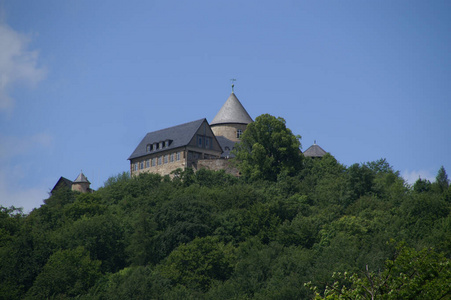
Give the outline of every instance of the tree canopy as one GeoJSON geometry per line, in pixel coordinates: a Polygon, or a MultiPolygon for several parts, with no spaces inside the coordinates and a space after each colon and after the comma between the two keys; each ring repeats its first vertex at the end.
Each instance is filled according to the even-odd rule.
{"type": "Polygon", "coordinates": [[[240,142],[236,146],[234,153],[238,162],[239,168],[243,177],[252,180],[257,180],[261,179],[265,180],[276,181],[280,174],[293,175],[297,173],[302,167],[302,155],[300,149],[301,145],[300,140],[300,136],[294,135],[290,129],[286,127],[286,123],[284,119],[280,117],[275,117],[268,114],[264,114],[257,117],[254,122],[249,124],[242,136],[240,142]]]}
{"type": "Polygon", "coordinates": [[[126,172],[110,178],[102,188],[92,193],[83,194],[66,189],[57,190],[38,208],[27,214],[16,208],[0,207],[0,299],[315,299],[372,299],[431,299],[449,299],[451,243],[451,191],[445,170],[441,168],[435,182],[421,180],[411,187],[384,159],[345,166],[330,154],[314,159],[300,156],[298,139],[285,126],[283,120],[265,115],[256,120],[257,125],[245,139],[247,147],[239,150],[248,160],[241,166],[244,176],[237,178],[224,172],[180,170],[172,178],[146,173],[130,177],[126,172]],[[262,163],[280,161],[285,163],[261,166],[253,157],[254,144],[265,145],[276,144],[261,156],[262,163]]]}

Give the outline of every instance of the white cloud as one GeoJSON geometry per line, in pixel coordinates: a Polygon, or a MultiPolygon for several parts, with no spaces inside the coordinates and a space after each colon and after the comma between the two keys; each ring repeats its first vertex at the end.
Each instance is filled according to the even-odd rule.
{"type": "Polygon", "coordinates": [[[407,182],[408,183],[412,185],[420,178],[429,180],[431,182],[435,181],[435,176],[428,171],[424,170],[418,170],[420,171],[414,170],[412,171],[406,170],[402,172],[401,175],[407,182]]]}
{"type": "Polygon", "coordinates": [[[37,67],[38,51],[31,51],[27,49],[30,39],[28,36],[18,33],[4,23],[0,23],[0,39],[1,43],[0,50],[0,111],[11,111],[14,106],[14,101],[9,94],[9,93],[14,86],[19,83],[25,83],[33,86],[45,77],[46,69],[37,67]]]}
{"type": "Polygon", "coordinates": [[[43,199],[48,199],[48,187],[41,182],[35,183],[31,183],[27,181],[27,177],[31,171],[32,167],[28,162],[17,163],[17,156],[29,156],[40,149],[46,150],[52,147],[53,143],[53,137],[45,133],[39,133],[34,135],[26,137],[22,137],[8,136],[0,134],[0,205],[8,207],[10,206],[23,207],[26,214],[34,208],[38,207],[43,203],[43,199]]]}
{"type": "Polygon", "coordinates": [[[0,172],[0,205],[7,207],[14,206],[23,208],[24,213],[28,213],[35,208],[36,208],[43,204],[43,200],[48,198],[48,190],[44,187],[37,187],[26,189],[20,189],[16,183],[14,182],[14,178],[2,170],[0,172]]]}

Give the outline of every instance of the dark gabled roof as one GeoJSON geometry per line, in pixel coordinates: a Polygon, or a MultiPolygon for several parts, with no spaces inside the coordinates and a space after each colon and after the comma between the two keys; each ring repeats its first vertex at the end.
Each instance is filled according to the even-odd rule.
{"type": "Polygon", "coordinates": [[[202,119],[183,124],[168,128],[148,133],[142,140],[128,159],[129,160],[150,154],[157,153],[164,151],[181,147],[187,146],[198,130],[204,121],[208,123],[206,119],[202,119]],[[153,144],[168,140],[171,141],[169,146],[159,149],[148,152],[146,148],[148,144],[153,144]]]}
{"type": "Polygon", "coordinates": [[[254,122],[243,106],[233,92],[232,92],[229,97],[219,111],[215,117],[210,124],[211,125],[225,124],[229,123],[248,124],[254,122]]]}
{"type": "Polygon", "coordinates": [[[236,143],[236,142],[230,140],[223,136],[216,136],[217,140],[221,147],[223,151],[223,152],[221,155],[221,157],[226,158],[230,158],[235,156],[230,153],[232,151],[236,143]]]}
{"type": "Polygon", "coordinates": [[[316,142],[306,150],[303,154],[307,157],[320,157],[324,156],[327,152],[318,145],[317,146],[316,142]]]}
{"type": "Polygon", "coordinates": [[[63,188],[67,188],[71,189],[73,182],[67,178],[61,177],[60,178],[52,189],[51,192],[52,194],[56,189],[63,188]]]}

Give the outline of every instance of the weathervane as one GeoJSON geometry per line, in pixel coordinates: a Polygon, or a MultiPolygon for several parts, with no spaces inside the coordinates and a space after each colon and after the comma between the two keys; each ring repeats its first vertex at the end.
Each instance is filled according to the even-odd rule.
{"type": "Polygon", "coordinates": [[[230,79],[232,86],[231,84],[232,88],[232,94],[234,91],[234,82],[237,80],[233,78],[231,79],[230,79]]]}

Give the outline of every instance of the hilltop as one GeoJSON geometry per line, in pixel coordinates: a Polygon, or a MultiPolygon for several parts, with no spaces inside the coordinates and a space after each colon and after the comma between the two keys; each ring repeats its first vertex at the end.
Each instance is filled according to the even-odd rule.
{"type": "MultiPolygon", "coordinates": [[[[16,208],[2,208],[0,214],[0,295],[5,299],[79,298],[78,299],[303,299],[314,297],[314,290],[320,295],[347,292],[340,287],[344,283],[350,292],[366,294],[364,287],[371,287],[377,295],[396,291],[398,296],[411,299],[432,299],[449,293],[451,242],[451,191],[445,170],[440,168],[435,183],[420,179],[412,186],[408,185],[385,159],[344,166],[328,153],[321,158],[311,158],[288,152],[289,145],[298,146],[296,139],[282,139],[287,145],[273,148],[286,156],[277,156],[279,163],[269,164],[267,159],[257,160],[261,149],[246,158],[241,155],[246,143],[236,152],[244,175],[236,177],[222,171],[179,169],[172,177],[146,173],[130,177],[127,172],[109,178],[103,187],[91,193],[84,194],[68,189],[57,189],[41,207],[26,215],[16,208]],[[343,277],[331,276],[334,272],[348,273],[343,277]],[[409,278],[401,278],[399,274],[409,274],[409,278]],[[289,161],[296,161],[300,165],[294,166],[289,161]]],[[[282,154],[265,152],[273,157],[282,154]]]]}

